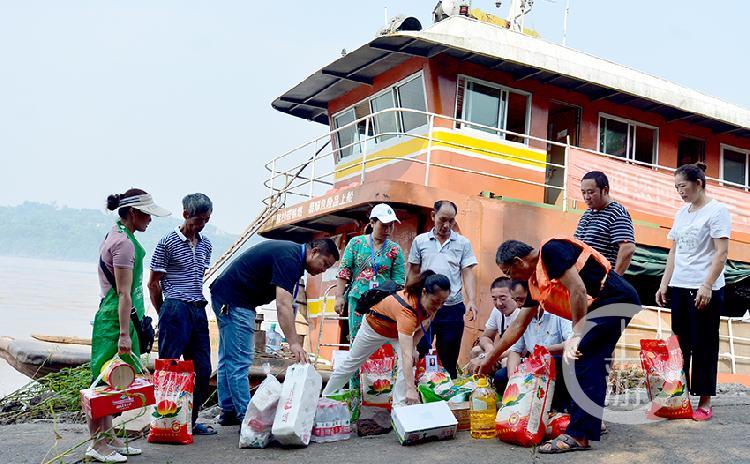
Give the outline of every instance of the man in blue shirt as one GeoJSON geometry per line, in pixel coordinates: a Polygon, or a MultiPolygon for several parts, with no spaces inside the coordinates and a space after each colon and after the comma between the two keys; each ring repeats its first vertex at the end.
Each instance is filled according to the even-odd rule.
{"type": "Polygon", "coordinates": [[[332,267],[340,259],[338,250],[332,239],[322,239],[303,244],[281,240],[268,240],[252,247],[236,258],[211,285],[212,307],[216,314],[219,331],[219,358],[217,372],[217,381],[219,405],[222,411],[219,420],[220,425],[238,425],[244,417],[250,398],[248,371],[254,356],[255,308],[275,300],[278,320],[296,362],[306,363],[308,358],[294,324],[296,313],[296,300],[300,280],[306,271],[313,277],[332,267]]]}
{"type": "Polygon", "coordinates": [[[208,222],[212,212],[212,202],[205,194],[195,193],[186,196],[183,200],[183,224],[163,237],[156,246],[150,265],[151,273],[148,285],[151,301],[159,317],[159,334],[158,341],[159,357],[165,359],[184,359],[193,361],[196,375],[192,417],[194,435],[212,435],[216,433],[212,427],[196,423],[200,408],[207,397],[211,372],[210,341],[207,317],[205,309],[207,302],[203,294],[203,276],[211,261],[212,245],[208,238],[200,233],[208,222]]]}

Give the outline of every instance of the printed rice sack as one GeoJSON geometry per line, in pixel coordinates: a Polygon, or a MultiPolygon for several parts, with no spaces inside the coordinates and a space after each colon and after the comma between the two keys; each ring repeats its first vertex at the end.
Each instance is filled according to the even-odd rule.
{"type": "Polygon", "coordinates": [[[155,359],[155,365],[154,382],[156,406],[152,415],[148,442],[157,443],[193,444],[192,427],[192,415],[195,375],[193,362],[174,359],[155,359]]]}
{"type": "Polygon", "coordinates": [[[390,409],[393,387],[395,383],[396,361],[391,345],[384,345],[375,352],[360,368],[360,383],[363,406],[375,406],[390,409]]]}
{"type": "Polygon", "coordinates": [[[671,419],[691,419],[693,413],[688,392],[686,388],[687,383],[685,374],[683,370],[683,358],[677,337],[673,335],[666,340],[641,340],[641,349],[640,353],[641,363],[646,376],[647,388],[651,402],[650,415],[671,419]]]}
{"type": "Polygon", "coordinates": [[[430,403],[444,400],[444,398],[435,391],[438,386],[444,386],[441,388],[449,388],[453,387],[453,383],[450,378],[449,374],[441,365],[436,372],[423,372],[421,376],[417,377],[418,381],[418,390],[422,399],[423,403],[430,403]]]}
{"type": "Polygon", "coordinates": [[[496,417],[496,431],[498,438],[502,441],[528,447],[539,444],[543,439],[547,431],[548,414],[554,392],[554,381],[556,373],[554,360],[546,348],[536,345],[532,354],[518,368],[510,378],[502,398],[501,405],[496,417]]]}
{"type": "Polygon", "coordinates": [[[557,413],[550,416],[548,423],[546,436],[545,438],[550,440],[555,438],[562,434],[566,433],[568,426],[570,422],[570,415],[565,413],[557,413]]]}
{"type": "Polygon", "coordinates": [[[239,445],[240,448],[265,448],[271,440],[271,431],[275,416],[282,388],[281,384],[270,372],[270,366],[267,362],[263,366],[266,377],[261,383],[253,395],[249,404],[243,421],[241,425],[239,445]]]}

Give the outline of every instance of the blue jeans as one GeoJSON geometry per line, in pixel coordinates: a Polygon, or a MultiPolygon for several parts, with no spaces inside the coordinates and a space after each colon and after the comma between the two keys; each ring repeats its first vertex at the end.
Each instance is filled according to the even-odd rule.
{"type": "Polygon", "coordinates": [[[247,406],[251,397],[248,376],[248,372],[254,358],[255,309],[233,306],[229,306],[226,314],[221,314],[222,302],[214,298],[212,302],[212,306],[217,318],[217,323],[219,331],[219,342],[217,374],[217,384],[219,405],[223,413],[235,414],[238,418],[244,418],[247,406]]]}
{"type": "Polygon", "coordinates": [[[160,359],[178,359],[182,356],[186,360],[192,360],[195,368],[195,390],[192,415],[192,421],[194,425],[201,407],[207,398],[211,373],[210,344],[209,330],[205,306],[192,305],[180,300],[167,298],[160,307],[158,325],[159,329],[158,346],[160,359]]]}

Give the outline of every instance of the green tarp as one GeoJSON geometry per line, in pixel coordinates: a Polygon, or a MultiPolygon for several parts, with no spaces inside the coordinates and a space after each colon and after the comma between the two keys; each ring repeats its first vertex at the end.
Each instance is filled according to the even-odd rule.
{"type": "MultiPolygon", "coordinates": [[[[629,268],[625,275],[644,277],[661,277],[663,274],[669,250],[663,248],[638,245],[629,268]]],[[[750,264],[736,261],[728,260],[725,269],[725,277],[727,284],[734,284],[750,276],[750,264]]],[[[748,280],[745,284],[750,283],[748,280]]]]}

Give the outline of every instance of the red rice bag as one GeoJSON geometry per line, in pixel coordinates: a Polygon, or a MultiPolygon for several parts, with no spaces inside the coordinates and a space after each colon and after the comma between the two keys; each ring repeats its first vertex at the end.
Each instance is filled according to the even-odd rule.
{"type": "Polygon", "coordinates": [[[691,419],[693,413],[688,391],[686,378],[683,368],[683,358],[677,337],[673,335],[666,340],[652,340],[648,339],[640,341],[641,347],[640,356],[642,366],[646,375],[647,389],[651,403],[650,414],[669,419],[691,419]]]}
{"type": "Polygon", "coordinates": [[[396,359],[391,345],[387,344],[377,350],[360,368],[360,384],[363,406],[375,406],[390,409],[391,405],[392,391],[395,383],[396,359]]]}
{"type": "Polygon", "coordinates": [[[555,377],[556,373],[554,360],[546,348],[536,345],[531,355],[520,365],[515,373],[510,378],[502,399],[501,405],[496,417],[496,431],[498,438],[502,441],[528,447],[539,444],[543,439],[547,431],[548,415],[554,390],[555,377]]]}
{"type": "Polygon", "coordinates": [[[189,360],[185,361],[174,359],[156,359],[153,379],[155,390],[156,406],[152,415],[148,443],[165,443],[188,444],[193,443],[192,428],[192,415],[195,375],[193,362],[189,360]]]}
{"type": "Polygon", "coordinates": [[[570,422],[570,415],[566,413],[557,413],[550,417],[547,427],[546,439],[550,440],[555,438],[562,434],[566,433],[568,426],[570,422]]]}

